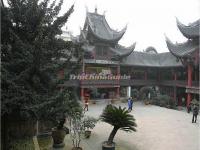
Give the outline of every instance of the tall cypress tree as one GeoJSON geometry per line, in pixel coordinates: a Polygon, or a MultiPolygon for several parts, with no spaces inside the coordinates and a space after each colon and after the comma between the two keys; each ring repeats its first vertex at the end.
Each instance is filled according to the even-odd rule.
{"type": "Polygon", "coordinates": [[[57,78],[57,72],[63,68],[67,68],[67,74],[77,69],[81,58],[80,44],[75,44],[71,42],[67,42],[55,37],[63,32],[61,29],[64,26],[74,9],[74,5],[71,6],[68,11],[61,16],[58,16],[64,0],[60,0],[57,4],[56,0],[52,1],[48,0],[38,1],[40,0],[8,0],[8,7],[1,6],[2,21],[1,36],[2,39],[1,44],[1,80],[2,78],[1,85],[2,103],[1,116],[5,121],[15,119],[31,119],[35,118],[40,119],[54,119],[57,114],[69,111],[71,107],[78,106],[78,102],[72,100],[74,95],[68,90],[64,90],[60,91],[58,87],[59,81],[57,78]],[[73,63],[72,59],[76,58],[77,63],[73,63]]]}

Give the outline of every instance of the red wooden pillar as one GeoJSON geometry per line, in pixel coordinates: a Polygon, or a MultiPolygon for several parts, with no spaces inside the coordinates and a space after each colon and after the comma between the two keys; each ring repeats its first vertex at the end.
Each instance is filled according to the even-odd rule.
{"type": "Polygon", "coordinates": [[[195,69],[194,74],[194,81],[198,81],[197,76],[197,71],[195,69]]]}
{"type": "MultiPolygon", "coordinates": [[[[81,87],[80,96],[82,101],[84,102],[84,89],[85,88],[81,87]]],[[[84,60],[83,58],[82,69],[82,74],[85,73],[85,65],[84,60]]],[[[82,80],[80,80],[80,84],[82,87],[82,80]]]]}
{"type": "Polygon", "coordinates": [[[118,63],[117,70],[117,75],[120,75],[120,65],[118,63]]]}
{"type": "Polygon", "coordinates": [[[174,79],[176,82],[177,79],[177,75],[175,71],[174,73],[174,79]]]}
{"type": "Polygon", "coordinates": [[[63,69],[59,71],[59,77],[60,79],[64,79],[64,69],[63,69]]]}
{"type": "MultiPolygon", "coordinates": [[[[117,81],[118,79],[118,85],[119,87],[117,87],[116,96],[118,98],[120,98],[120,80],[118,77],[117,81]]],[[[120,76],[120,64],[118,64],[117,69],[117,75],[120,76]]]]}
{"type": "MultiPolygon", "coordinates": [[[[188,85],[187,83],[188,87],[190,87],[192,86],[192,65],[190,64],[188,64],[187,68],[188,66],[188,85]]],[[[187,105],[188,107],[191,101],[191,93],[187,93],[187,105]]]]}
{"type": "Polygon", "coordinates": [[[144,75],[144,80],[147,80],[147,70],[145,70],[144,75]]]}
{"type": "Polygon", "coordinates": [[[117,87],[116,93],[116,97],[119,98],[120,98],[120,87],[117,87]]]}
{"type": "Polygon", "coordinates": [[[160,81],[161,79],[161,73],[159,69],[158,70],[158,79],[156,80],[160,81]]]}
{"type": "Polygon", "coordinates": [[[81,91],[80,96],[81,94],[81,99],[84,103],[84,88],[81,87],[81,91]]]}
{"type": "MultiPolygon", "coordinates": [[[[175,102],[176,100],[176,84],[175,84],[173,92],[173,98],[175,102]]],[[[175,71],[174,72],[174,78],[173,76],[175,83],[177,79],[177,75],[175,71]]]]}
{"type": "MultiPolygon", "coordinates": [[[[200,49],[198,49],[195,54],[195,64],[194,62],[195,65],[199,64],[199,61],[200,57],[199,59],[200,54],[199,53],[200,49]]],[[[195,69],[194,75],[195,77],[195,81],[198,81],[198,78],[199,74],[198,76],[199,69],[195,69]]]]}

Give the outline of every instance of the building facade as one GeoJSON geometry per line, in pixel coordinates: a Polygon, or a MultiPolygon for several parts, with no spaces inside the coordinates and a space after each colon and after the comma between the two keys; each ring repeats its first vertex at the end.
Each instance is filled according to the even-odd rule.
{"type": "MultiPolygon", "coordinates": [[[[90,95],[90,99],[94,100],[109,99],[124,97],[131,97],[133,89],[139,90],[143,87],[147,86],[166,94],[170,96],[177,101],[179,105],[188,105],[192,98],[198,99],[199,89],[199,44],[197,39],[199,38],[199,30],[197,31],[193,24],[186,26],[177,21],[177,24],[180,30],[188,40],[186,43],[176,45],[170,42],[170,41],[167,37],[166,40],[167,45],[170,52],[162,53],[157,53],[156,49],[152,47],[148,47],[144,52],[133,51],[137,43],[133,43],[130,47],[125,47],[119,44],[118,43],[126,31],[126,27],[120,31],[116,31],[110,28],[105,18],[105,15],[101,15],[97,13],[97,8],[94,13],[87,12],[84,26],[80,34],[78,41],[83,43],[84,56],[82,61],[81,68],[78,75],[72,75],[69,81],[66,81],[62,86],[72,86],[77,87],[81,99],[84,99],[84,95],[90,95]],[[183,97],[187,100],[184,104],[182,101],[183,97]]],[[[199,27],[199,22],[195,24],[199,27]]],[[[62,72],[62,76],[64,76],[62,72]]]]}

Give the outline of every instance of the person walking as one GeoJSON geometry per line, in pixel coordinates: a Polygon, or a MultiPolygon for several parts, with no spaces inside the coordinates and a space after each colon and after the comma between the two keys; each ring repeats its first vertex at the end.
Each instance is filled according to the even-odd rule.
{"type": "Polygon", "coordinates": [[[130,96],[128,99],[128,111],[131,111],[132,109],[132,104],[130,96]]]}
{"type": "Polygon", "coordinates": [[[86,96],[85,99],[84,103],[85,101],[85,104],[84,111],[88,111],[89,101],[89,96],[86,96]]]}
{"type": "Polygon", "coordinates": [[[130,97],[131,103],[131,109],[132,111],[133,103],[133,99],[134,98],[130,97]]]}
{"type": "Polygon", "coordinates": [[[193,111],[192,123],[196,123],[199,110],[199,108],[196,104],[195,106],[194,104],[193,111]]]}

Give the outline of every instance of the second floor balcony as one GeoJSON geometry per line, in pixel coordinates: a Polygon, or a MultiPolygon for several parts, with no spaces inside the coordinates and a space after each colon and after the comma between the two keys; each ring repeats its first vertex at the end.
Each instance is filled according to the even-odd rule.
{"type": "MultiPolygon", "coordinates": [[[[156,86],[162,85],[166,86],[187,87],[187,81],[183,80],[163,80],[159,81],[155,80],[139,80],[133,79],[135,80],[129,79],[122,79],[118,80],[117,79],[113,80],[72,80],[64,81],[63,85],[69,87],[90,87],[94,86],[109,87],[128,86],[156,86]]],[[[192,84],[193,87],[199,87],[199,82],[197,81],[193,81],[192,84]]]]}

